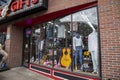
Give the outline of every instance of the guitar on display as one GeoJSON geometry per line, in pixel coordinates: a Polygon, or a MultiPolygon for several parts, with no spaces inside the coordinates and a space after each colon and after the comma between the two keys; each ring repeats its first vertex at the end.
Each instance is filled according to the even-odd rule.
{"type": "Polygon", "coordinates": [[[65,67],[69,67],[71,64],[72,60],[71,59],[71,55],[70,57],[71,52],[69,48],[64,48],[63,47],[62,52],[61,65],[65,67]]]}
{"type": "Polygon", "coordinates": [[[4,7],[1,13],[2,18],[3,17],[6,17],[8,15],[9,9],[10,4],[11,6],[12,0],[10,0],[8,4],[5,6],[4,7]]]}
{"type": "MultiPolygon", "coordinates": [[[[69,67],[70,66],[72,61],[71,56],[71,52],[70,48],[67,47],[67,38],[65,38],[65,48],[62,49],[62,54],[61,61],[60,61],[62,66],[67,67],[69,67]]],[[[67,37],[67,36],[66,35],[66,37],[67,37]]]]}

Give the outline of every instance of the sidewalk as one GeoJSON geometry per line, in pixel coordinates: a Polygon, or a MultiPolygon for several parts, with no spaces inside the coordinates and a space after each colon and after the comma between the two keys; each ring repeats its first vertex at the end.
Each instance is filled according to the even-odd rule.
{"type": "Polygon", "coordinates": [[[53,80],[45,76],[39,74],[35,72],[31,71],[26,68],[22,67],[16,67],[18,68],[13,68],[9,70],[2,72],[0,72],[0,80],[53,80]]]}

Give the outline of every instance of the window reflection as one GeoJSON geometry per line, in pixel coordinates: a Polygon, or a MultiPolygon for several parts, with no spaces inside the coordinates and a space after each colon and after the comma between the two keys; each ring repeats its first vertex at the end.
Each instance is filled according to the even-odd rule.
{"type": "Polygon", "coordinates": [[[98,73],[98,35],[97,30],[98,32],[97,28],[98,28],[97,18],[97,14],[96,10],[97,12],[96,8],[89,8],[91,9],[84,10],[73,14],[73,30],[74,34],[73,39],[73,52],[74,56],[73,54],[74,67],[75,71],[79,70],[83,72],[88,72],[96,74],[98,73]]]}

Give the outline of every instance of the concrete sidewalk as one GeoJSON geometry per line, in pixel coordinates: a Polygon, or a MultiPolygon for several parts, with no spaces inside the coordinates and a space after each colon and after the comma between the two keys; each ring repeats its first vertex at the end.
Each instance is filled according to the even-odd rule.
{"type": "Polygon", "coordinates": [[[52,79],[45,76],[39,74],[35,72],[31,71],[26,68],[22,67],[16,67],[18,68],[13,68],[9,70],[2,72],[0,72],[0,80],[52,80],[52,79]]]}

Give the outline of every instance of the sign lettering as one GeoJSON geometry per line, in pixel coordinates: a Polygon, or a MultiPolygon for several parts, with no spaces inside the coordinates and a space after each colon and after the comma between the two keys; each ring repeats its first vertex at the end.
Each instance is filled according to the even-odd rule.
{"type": "MultiPolygon", "coordinates": [[[[33,5],[40,3],[38,2],[43,0],[41,0],[17,0],[13,2],[12,2],[9,8],[11,12],[14,12],[18,10],[23,9],[26,4],[27,7],[31,7],[29,6],[33,5]]],[[[1,14],[3,9],[1,7],[0,10],[0,14],[1,14]]]]}

